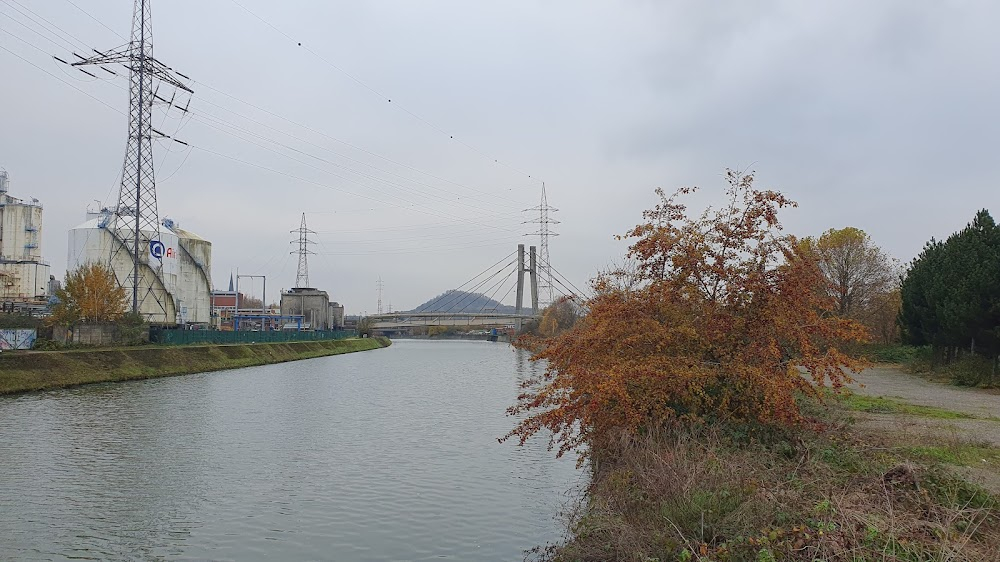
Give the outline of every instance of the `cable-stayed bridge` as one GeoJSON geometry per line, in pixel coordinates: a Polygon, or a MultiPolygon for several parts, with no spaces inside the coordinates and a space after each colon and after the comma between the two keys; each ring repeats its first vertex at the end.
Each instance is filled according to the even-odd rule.
{"type": "Polygon", "coordinates": [[[441,326],[446,327],[467,327],[471,329],[508,328],[519,329],[525,321],[538,318],[543,307],[551,303],[539,302],[539,271],[550,272],[557,292],[562,296],[578,297],[582,294],[563,276],[546,263],[541,264],[535,246],[530,246],[526,255],[524,244],[519,244],[517,250],[509,254],[456,288],[451,290],[413,311],[393,312],[369,316],[373,330],[383,332],[401,332],[417,327],[441,326]],[[511,294],[515,293],[515,304],[511,306],[502,304],[511,294]]]}

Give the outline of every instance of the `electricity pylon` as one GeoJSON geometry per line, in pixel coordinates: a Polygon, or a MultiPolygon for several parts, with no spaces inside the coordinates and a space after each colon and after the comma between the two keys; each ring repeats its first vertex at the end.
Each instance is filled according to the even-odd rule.
{"type": "MultiPolygon", "coordinates": [[[[192,95],[193,90],[183,82],[187,77],[167,66],[153,57],[150,0],[135,0],[131,36],[128,44],[106,52],[97,51],[95,56],[81,58],[72,66],[107,65],[121,65],[129,69],[130,96],[128,137],[119,195],[111,231],[119,243],[112,245],[111,264],[118,252],[127,251],[133,264],[131,279],[118,280],[120,285],[132,291],[132,313],[138,313],[146,296],[152,293],[152,288],[162,269],[164,246],[160,241],[160,224],[158,216],[152,145],[154,131],[151,118],[153,102],[158,101],[172,105],[178,89],[192,95]],[[169,102],[157,93],[161,85],[174,89],[169,102]],[[147,265],[154,275],[140,275],[140,265],[147,265]]],[[[160,303],[161,308],[166,312],[165,304],[160,303]]]]}
{"type": "Polygon", "coordinates": [[[315,232],[307,228],[306,223],[306,214],[302,214],[300,228],[290,231],[292,234],[298,234],[298,238],[289,243],[298,244],[298,248],[289,253],[298,254],[298,265],[295,288],[310,288],[307,258],[308,254],[315,254],[309,250],[309,245],[316,243],[308,239],[309,234],[315,234],[315,232]]]}
{"type": "Polygon", "coordinates": [[[539,249],[539,258],[541,263],[537,265],[539,270],[538,288],[539,294],[543,297],[542,308],[552,303],[554,299],[554,288],[552,271],[550,262],[549,245],[549,238],[559,234],[551,231],[550,226],[561,222],[550,217],[550,213],[559,210],[548,205],[545,185],[543,181],[542,185],[541,200],[538,206],[523,210],[526,212],[538,212],[538,218],[526,221],[522,224],[539,224],[536,232],[526,234],[526,236],[539,236],[540,240],[539,249]]]}

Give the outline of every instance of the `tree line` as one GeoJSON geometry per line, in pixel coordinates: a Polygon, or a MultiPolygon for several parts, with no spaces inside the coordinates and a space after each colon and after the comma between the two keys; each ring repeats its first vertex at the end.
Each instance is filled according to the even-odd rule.
{"type": "Polygon", "coordinates": [[[991,363],[990,376],[995,373],[997,357],[1000,352],[1000,230],[986,209],[978,212],[969,224],[943,241],[931,239],[909,266],[901,285],[901,311],[899,318],[905,343],[932,347],[935,361],[949,363],[963,357],[987,359],[991,363]]]}

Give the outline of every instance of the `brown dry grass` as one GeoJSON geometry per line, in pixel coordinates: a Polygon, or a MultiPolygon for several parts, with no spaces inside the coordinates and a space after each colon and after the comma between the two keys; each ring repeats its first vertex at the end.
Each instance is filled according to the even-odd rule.
{"type": "Polygon", "coordinates": [[[959,478],[946,468],[886,447],[883,439],[853,427],[837,413],[828,413],[828,428],[820,432],[783,432],[757,427],[680,427],[652,436],[622,438],[593,455],[591,484],[583,501],[569,517],[571,539],[565,544],[534,552],[538,560],[567,561],[689,561],[999,561],[1000,529],[996,498],[959,478]]]}

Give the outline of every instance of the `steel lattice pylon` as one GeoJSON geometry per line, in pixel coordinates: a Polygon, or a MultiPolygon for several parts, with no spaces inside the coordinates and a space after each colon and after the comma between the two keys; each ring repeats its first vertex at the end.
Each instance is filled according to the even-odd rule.
{"type": "Polygon", "coordinates": [[[297,244],[298,248],[290,253],[299,255],[295,288],[310,288],[309,279],[307,255],[315,253],[309,250],[309,245],[315,243],[308,238],[308,234],[315,234],[315,232],[307,228],[306,223],[306,214],[302,213],[300,228],[290,231],[292,234],[298,234],[298,238],[290,243],[297,244]]]}
{"type": "Polygon", "coordinates": [[[382,280],[380,276],[379,276],[376,283],[378,297],[377,300],[377,312],[379,315],[383,314],[382,297],[383,289],[384,285],[382,280]]]}
{"type": "Polygon", "coordinates": [[[538,224],[538,230],[526,236],[539,236],[540,240],[539,249],[539,261],[538,268],[540,273],[538,281],[538,291],[542,301],[539,306],[543,308],[551,304],[554,300],[554,287],[552,271],[550,263],[549,244],[549,238],[559,234],[551,231],[550,226],[561,222],[550,217],[550,212],[557,212],[556,208],[549,206],[544,181],[542,185],[541,200],[538,206],[523,210],[526,212],[538,212],[538,218],[526,221],[522,224],[538,224]]]}
{"type": "MultiPolygon", "coordinates": [[[[73,66],[102,65],[121,65],[129,70],[130,95],[128,137],[120,190],[110,229],[118,243],[114,244],[110,258],[113,265],[118,253],[125,252],[132,258],[132,274],[118,279],[120,285],[128,289],[132,295],[132,312],[139,313],[144,299],[152,294],[154,284],[159,283],[162,260],[164,248],[160,241],[160,224],[158,214],[152,145],[154,131],[151,120],[153,104],[157,101],[172,105],[178,88],[190,94],[194,91],[182,82],[183,75],[174,71],[153,57],[150,0],[136,0],[134,4],[131,39],[127,45],[105,52],[95,51],[97,55],[77,61],[73,66]],[[154,90],[154,82],[175,89],[169,101],[154,90]],[[147,267],[153,275],[142,275],[147,267]]],[[[161,302],[159,307],[166,313],[167,307],[161,302]]]]}

